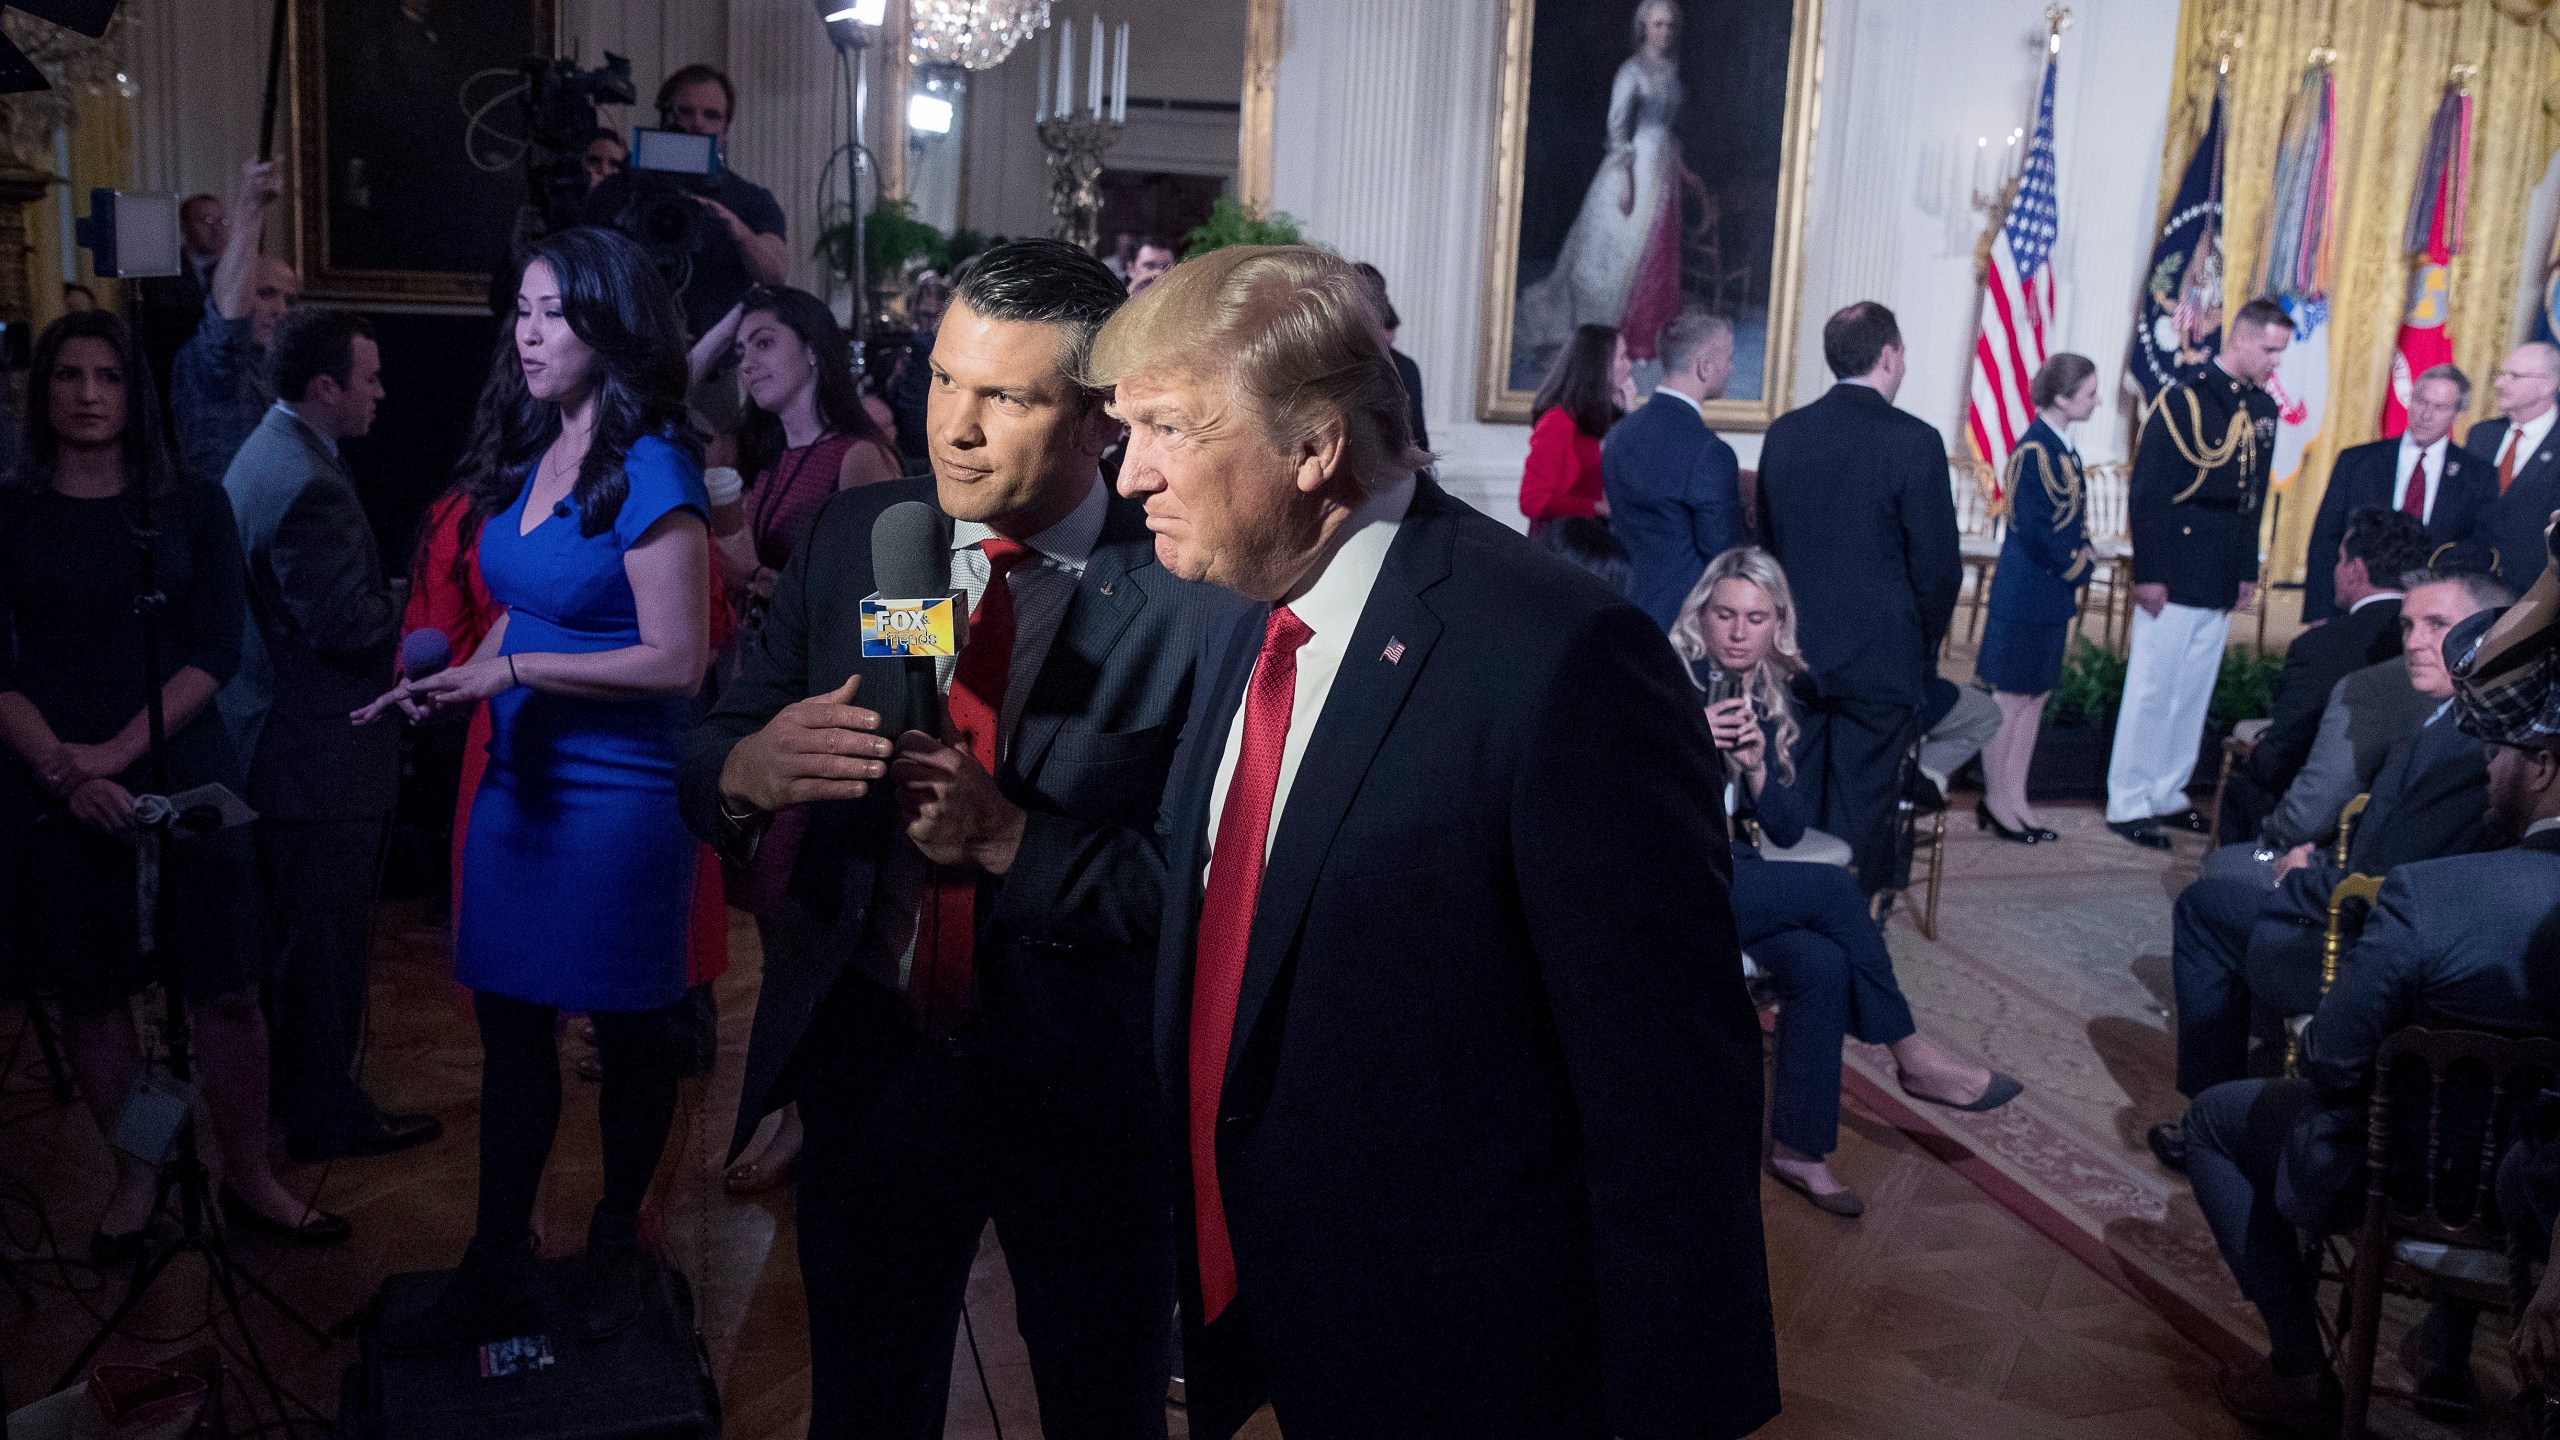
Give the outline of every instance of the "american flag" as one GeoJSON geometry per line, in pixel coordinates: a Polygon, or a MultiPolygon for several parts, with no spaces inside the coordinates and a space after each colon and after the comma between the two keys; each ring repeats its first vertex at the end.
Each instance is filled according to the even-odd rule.
{"type": "Polygon", "coordinates": [[[1993,241],[1978,334],[1967,422],[1974,450],[1991,468],[1995,493],[2009,457],[2034,418],[2031,396],[2032,378],[2047,357],[2046,329],[2055,305],[2051,256],[2058,230],[2054,138],[2055,62],[2049,49],[2034,128],[2010,211],[1993,241]]]}

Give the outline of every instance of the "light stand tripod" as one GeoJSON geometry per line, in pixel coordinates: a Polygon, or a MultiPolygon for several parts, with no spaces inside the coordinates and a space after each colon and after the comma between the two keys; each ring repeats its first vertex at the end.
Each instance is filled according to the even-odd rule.
{"type": "Polygon", "coordinates": [[[191,1034],[177,953],[161,946],[161,850],[173,837],[202,836],[224,827],[227,818],[219,806],[196,806],[182,811],[167,798],[170,780],[162,689],[160,618],[168,603],[157,583],[149,476],[134,476],[128,484],[139,576],[134,610],[141,631],[150,793],[137,800],[137,949],[145,964],[155,964],[166,1012],[161,1031],[169,1075],[191,1100],[177,1128],[170,1158],[160,1168],[157,1212],[175,1192],[180,1229],[138,1261],[122,1300],[53,1386],[60,1391],[76,1381],[129,1318],[176,1257],[190,1252],[202,1258],[223,1312],[229,1314],[251,1371],[270,1397],[278,1424],[291,1429],[286,1393],[264,1357],[244,1311],[243,1290],[251,1292],[326,1348],[328,1333],[287,1303],[233,1255],[199,1148],[193,1111],[191,1034]]]}

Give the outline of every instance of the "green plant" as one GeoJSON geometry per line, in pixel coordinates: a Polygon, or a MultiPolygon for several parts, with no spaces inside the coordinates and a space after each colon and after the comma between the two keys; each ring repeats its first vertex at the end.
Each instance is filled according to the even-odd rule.
{"type": "Polygon", "coordinates": [[[2127,667],[2127,659],[2088,641],[2085,637],[2074,636],[2059,678],[2043,712],[2045,723],[2065,727],[2109,724],[2120,705],[2127,667]]]}
{"type": "MultiPolygon", "coordinates": [[[[913,259],[921,258],[932,269],[948,268],[950,242],[937,227],[915,217],[911,203],[895,199],[880,202],[865,219],[864,237],[868,274],[875,280],[896,275],[913,259]]],[[[837,202],[824,212],[814,254],[825,261],[838,275],[851,275],[855,227],[849,207],[837,202]]]]}
{"type": "Polygon", "coordinates": [[[2282,655],[2265,653],[2251,647],[2226,648],[2208,711],[2207,728],[2216,734],[2227,734],[2239,721],[2271,715],[2275,689],[2283,667],[2282,655]]]}
{"type": "Polygon", "coordinates": [[[1185,236],[1185,260],[1223,247],[1242,244],[1259,245],[1294,245],[1306,243],[1299,220],[1283,212],[1267,213],[1225,195],[1215,199],[1209,221],[1185,236]]]}

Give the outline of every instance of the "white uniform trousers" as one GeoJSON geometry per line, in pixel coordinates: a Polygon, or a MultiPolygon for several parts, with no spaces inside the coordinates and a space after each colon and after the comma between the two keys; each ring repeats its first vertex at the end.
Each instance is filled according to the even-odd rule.
{"type": "Polygon", "coordinates": [[[2154,617],[2137,606],[2132,619],[2128,667],[2109,766],[2107,820],[2119,824],[2188,809],[2184,793],[2196,766],[2204,723],[2218,678],[2231,612],[2169,603],[2154,617]]]}

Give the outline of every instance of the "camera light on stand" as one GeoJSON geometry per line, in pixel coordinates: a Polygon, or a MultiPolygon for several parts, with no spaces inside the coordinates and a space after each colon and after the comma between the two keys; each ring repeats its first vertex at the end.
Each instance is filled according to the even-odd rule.
{"type": "Polygon", "coordinates": [[[910,96],[907,114],[910,129],[921,134],[947,134],[951,129],[954,117],[954,106],[950,100],[937,95],[918,93],[910,96]]]}
{"type": "Polygon", "coordinates": [[[887,0],[854,0],[854,3],[843,5],[827,13],[824,18],[829,23],[847,21],[867,26],[878,27],[885,22],[887,0]]]}

